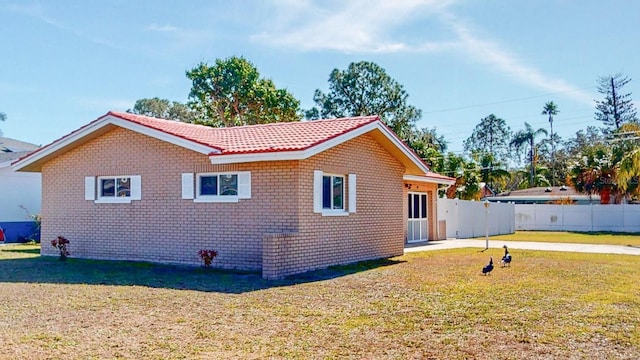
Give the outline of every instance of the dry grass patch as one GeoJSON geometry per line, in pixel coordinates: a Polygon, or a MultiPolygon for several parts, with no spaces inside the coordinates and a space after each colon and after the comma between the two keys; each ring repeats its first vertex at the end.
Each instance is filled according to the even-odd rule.
{"type": "Polygon", "coordinates": [[[567,232],[537,231],[517,231],[511,234],[492,236],[489,238],[492,240],[509,241],[522,241],[545,242],[593,244],[625,245],[623,246],[640,246],[640,234],[624,233],[605,233],[599,232],[589,233],[567,232]]]}
{"type": "Polygon", "coordinates": [[[473,248],[413,253],[401,257],[327,269],[284,281],[270,282],[262,280],[258,274],[244,274],[123,262],[106,262],[71,259],[63,263],[54,258],[39,257],[25,246],[0,247],[0,326],[3,342],[0,357],[42,359],[58,358],[79,359],[127,358],[144,359],[190,359],[197,358],[258,359],[413,359],[542,359],[575,358],[640,359],[640,257],[513,250],[514,260],[511,268],[497,268],[487,277],[479,272],[491,254],[498,261],[502,252],[497,249],[482,253],[473,248]]]}

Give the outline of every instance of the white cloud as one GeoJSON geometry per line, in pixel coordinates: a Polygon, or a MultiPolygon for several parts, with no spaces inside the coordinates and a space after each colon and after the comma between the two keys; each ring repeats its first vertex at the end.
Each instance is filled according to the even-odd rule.
{"type": "Polygon", "coordinates": [[[429,42],[417,44],[410,44],[400,41],[393,40],[388,31],[402,24],[419,13],[433,14],[445,9],[453,1],[423,0],[389,1],[384,0],[356,0],[347,2],[321,3],[322,7],[310,1],[293,4],[289,2],[274,4],[277,9],[272,22],[268,23],[270,29],[252,37],[254,41],[277,47],[284,46],[307,51],[322,50],[332,50],[346,52],[388,53],[406,51],[436,51],[452,46],[447,42],[429,42]]]}
{"type": "Polygon", "coordinates": [[[593,104],[592,94],[579,89],[560,78],[552,77],[521,60],[514,54],[505,49],[496,41],[481,35],[479,31],[455,16],[452,9],[457,0],[411,0],[399,1],[377,0],[361,0],[330,2],[316,2],[308,0],[299,2],[291,1],[274,3],[276,10],[271,22],[267,24],[269,29],[253,36],[251,40],[275,47],[283,47],[306,51],[324,51],[329,50],[347,53],[379,53],[456,51],[462,53],[471,60],[488,65],[495,71],[503,73],[517,81],[549,93],[564,93],[575,100],[590,106],[593,104]],[[431,21],[439,25],[444,24],[450,33],[448,39],[437,41],[429,41],[409,43],[394,39],[393,32],[401,26],[416,21],[431,21]]]}
{"type": "Polygon", "coordinates": [[[169,24],[162,25],[154,24],[146,26],[146,30],[165,35],[173,40],[172,47],[177,48],[194,47],[205,43],[211,41],[215,38],[215,34],[209,30],[188,29],[179,27],[169,24]]]}
{"type": "Polygon", "coordinates": [[[181,31],[179,28],[171,25],[165,25],[161,26],[156,24],[152,24],[148,26],[147,25],[147,30],[160,32],[175,33],[181,31]]]}
{"type": "Polygon", "coordinates": [[[467,53],[471,59],[487,64],[497,71],[504,73],[518,81],[550,93],[564,93],[575,100],[590,106],[593,105],[593,99],[591,94],[582,90],[560,78],[554,78],[544,74],[543,72],[527,64],[521,60],[515,55],[501,47],[498,42],[486,39],[480,38],[474,35],[479,32],[471,29],[469,25],[464,23],[451,14],[446,14],[444,18],[454,31],[457,36],[458,48],[467,53]]]}

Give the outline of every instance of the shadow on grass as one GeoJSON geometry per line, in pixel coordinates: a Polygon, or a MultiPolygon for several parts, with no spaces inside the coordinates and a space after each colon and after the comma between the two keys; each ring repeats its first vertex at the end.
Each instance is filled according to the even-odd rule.
{"type": "MultiPolygon", "coordinates": [[[[334,266],[324,269],[305,273],[279,280],[263,280],[260,272],[249,272],[231,271],[199,267],[175,266],[141,262],[91,260],[70,258],[63,262],[56,257],[37,257],[0,260],[0,282],[44,283],[59,284],[80,284],[118,286],[142,286],[156,288],[180,289],[209,292],[234,293],[242,293],[297,284],[328,280],[372,269],[401,263],[402,261],[387,259],[370,260],[348,265],[334,266]]],[[[10,250],[20,252],[29,252],[32,250],[10,250]]]]}

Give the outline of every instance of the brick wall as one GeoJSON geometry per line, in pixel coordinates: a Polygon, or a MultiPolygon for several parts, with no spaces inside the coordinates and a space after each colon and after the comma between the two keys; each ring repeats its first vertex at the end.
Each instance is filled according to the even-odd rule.
{"type": "MultiPolygon", "coordinates": [[[[262,252],[261,239],[264,233],[293,232],[298,230],[297,205],[297,187],[298,161],[225,165],[211,165],[207,157],[180,147],[123,129],[116,129],[50,161],[43,168],[43,217],[42,234],[43,244],[61,234],[69,239],[71,256],[104,259],[140,260],[199,265],[200,261],[197,252],[201,249],[215,249],[220,255],[213,261],[216,267],[249,270],[261,270],[262,252]],[[187,172],[236,171],[251,171],[252,198],[235,203],[197,203],[181,199],[181,174],[187,172]],[[103,175],[142,175],[142,200],[126,204],[99,204],[84,200],[84,177],[103,175]]],[[[43,245],[42,252],[46,255],[55,255],[55,248],[43,245]]]]}
{"type": "MultiPolygon", "coordinates": [[[[404,167],[370,136],[364,135],[302,161],[261,162],[213,166],[204,155],[124,129],[117,128],[46,163],[42,170],[43,191],[42,224],[43,245],[60,234],[72,241],[69,247],[72,257],[148,261],[196,265],[202,264],[196,252],[201,249],[215,249],[219,254],[212,266],[223,268],[249,270],[266,270],[264,277],[275,278],[337,264],[403,254],[405,223],[404,189],[402,179],[404,167]],[[237,203],[198,203],[181,199],[181,174],[220,171],[251,171],[252,197],[237,203]],[[327,217],[313,212],[313,170],[339,174],[357,173],[357,212],[346,216],[327,217]],[[84,199],[84,177],[105,175],[142,175],[142,200],[126,204],[98,204],[84,199]],[[265,238],[271,243],[262,244],[265,238]]],[[[42,246],[43,255],[57,255],[53,246],[42,246]]]]}
{"type": "MultiPolygon", "coordinates": [[[[299,193],[298,208],[300,229],[296,235],[288,234],[285,238],[267,237],[269,241],[282,241],[287,242],[280,246],[273,244],[267,246],[277,248],[286,255],[286,259],[279,259],[279,270],[274,272],[271,267],[268,275],[275,278],[338,264],[344,264],[364,260],[402,255],[404,250],[404,225],[402,176],[405,168],[373,139],[369,135],[364,135],[300,162],[299,193]],[[343,174],[355,173],[357,177],[357,212],[344,216],[324,216],[313,212],[313,170],[321,170],[326,173],[343,174]]],[[[347,183],[345,195],[351,185],[347,183]]]]}

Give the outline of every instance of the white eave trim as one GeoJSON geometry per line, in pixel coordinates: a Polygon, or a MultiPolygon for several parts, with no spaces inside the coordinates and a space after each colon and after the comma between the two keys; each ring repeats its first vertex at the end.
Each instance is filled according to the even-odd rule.
{"type": "Polygon", "coordinates": [[[223,155],[210,155],[209,158],[212,164],[223,164],[270,161],[303,160],[374,130],[380,130],[386,138],[390,140],[397,148],[419,168],[426,173],[430,170],[416,155],[385,126],[381,123],[380,119],[360,127],[304,150],[256,153],[223,155]]]}
{"type": "Polygon", "coordinates": [[[426,175],[422,176],[416,175],[405,175],[403,176],[403,180],[407,181],[420,182],[429,183],[433,183],[445,185],[451,185],[455,184],[455,180],[450,180],[430,177],[427,173],[426,175]]]}
{"type": "Polygon", "coordinates": [[[42,159],[47,157],[56,152],[109,125],[114,125],[123,128],[145,135],[200,153],[206,155],[220,152],[219,150],[205,145],[199,144],[189,140],[158,130],[110,115],[106,115],[93,123],[86,126],[62,138],[27,156],[13,165],[14,170],[18,171],[23,168],[42,159]]]}

